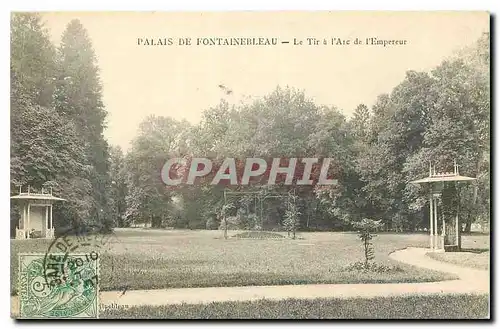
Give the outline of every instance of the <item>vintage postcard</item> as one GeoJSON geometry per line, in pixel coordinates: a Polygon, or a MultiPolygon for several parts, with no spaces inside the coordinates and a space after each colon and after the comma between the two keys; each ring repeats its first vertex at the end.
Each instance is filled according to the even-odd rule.
{"type": "Polygon", "coordinates": [[[10,137],[11,317],[21,319],[490,319],[490,16],[488,12],[289,12],[11,12],[10,53],[10,137]]]}

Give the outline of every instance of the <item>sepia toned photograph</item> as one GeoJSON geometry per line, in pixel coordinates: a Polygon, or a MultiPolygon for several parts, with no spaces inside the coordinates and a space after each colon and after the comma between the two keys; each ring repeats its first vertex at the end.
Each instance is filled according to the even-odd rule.
{"type": "Polygon", "coordinates": [[[102,319],[272,319],[383,320],[490,319],[491,100],[490,61],[490,13],[478,11],[394,11],[48,12],[10,12],[10,314],[15,320],[102,319]]]}

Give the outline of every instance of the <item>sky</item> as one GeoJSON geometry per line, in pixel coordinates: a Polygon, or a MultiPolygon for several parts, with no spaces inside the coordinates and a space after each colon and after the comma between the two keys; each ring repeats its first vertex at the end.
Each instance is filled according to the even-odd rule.
{"type": "Polygon", "coordinates": [[[188,120],[193,123],[199,122],[203,111],[218,104],[222,98],[232,103],[247,102],[270,93],[278,86],[289,86],[302,90],[319,105],[337,106],[348,117],[360,102],[371,106],[379,94],[388,93],[404,79],[406,70],[428,71],[461,48],[470,45],[489,29],[489,15],[485,12],[219,12],[190,13],[143,12],[60,12],[43,14],[44,20],[54,42],[58,43],[67,24],[73,19],[79,19],[89,33],[97,59],[103,90],[103,100],[108,112],[105,136],[110,144],[120,146],[127,151],[130,142],[136,135],[139,123],[149,115],[153,114],[188,120]],[[177,44],[178,38],[191,38],[193,43],[200,37],[253,37],[278,38],[279,44],[275,46],[181,46],[177,44]],[[381,40],[406,40],[406,45],[388,46],[352,45],[354,39],[377,38],[381,40]],[[174,38],[174,46],[152,46],[138,45],[138,39],[174,38]],[[324,38],[330,44],[333,37],[351,41],[350,45],[322,45],[324,38]],[[307,38],[321,39],[320,45],[307,45],[307,38]],[[233,91],[229,96],[218,85],[223,85],[233,91]],[[303,41],[304,45],[294,45],[294,39],[303,41]]]}

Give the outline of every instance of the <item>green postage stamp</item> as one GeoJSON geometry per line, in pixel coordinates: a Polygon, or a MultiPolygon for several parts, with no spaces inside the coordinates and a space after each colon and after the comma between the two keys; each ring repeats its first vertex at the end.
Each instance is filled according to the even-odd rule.
{"type": "Polygon", "coordinates": [[[48,319],[67,318],[98,318],[99,296],[98,276],[99,272],[99,259],[97,253],[93,252],[88,254],[29,254],[19,254],[19,318],[24,319],[46,318],[48,319]]]}

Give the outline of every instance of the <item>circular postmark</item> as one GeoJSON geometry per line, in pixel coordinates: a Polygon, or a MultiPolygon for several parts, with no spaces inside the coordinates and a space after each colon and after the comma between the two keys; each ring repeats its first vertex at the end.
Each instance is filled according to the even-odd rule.
{"type": "Polygon", "coordinates": [[[20,266],[19,285],[20,315],[25,318],[38,318],[42,317],[57,318],[98,318],[99,308],[100,261],[104,254],[109,268],[113,273],[113,257],[110,257],[109,249],[115,244],[110,242],[117,239],[116,234],[99,234],[99,227],[87,226],[85,230],[74,228],[68,230],[51,242],[46,253],[42,254],[20,254],[19,262],[20,266]]]}
{"type": "MultiPolygon", "coordinates": [[[[90,274],[88,267],[92,264],[98,267],[100,258],[112,241],[117,239],[113,233],[108,234],[92,233],[93,232],[99,232],[99,227],[95,226],[87,226],[85,230],[80,229],[77,227],[69,229],[52,241],[45,255],[43,262],[43,275],[46,286],[54,288],[60,286],[66,285],[69,280],[76,275],[85,274],[90,274]]],[[[88,284],[92,283],[96,288],[99,282],[99,274],[98,270],[88,284]]],[[[87,281],[90,279],[85,277],[87,281]]]]}

